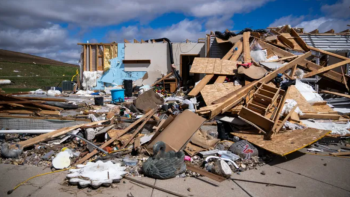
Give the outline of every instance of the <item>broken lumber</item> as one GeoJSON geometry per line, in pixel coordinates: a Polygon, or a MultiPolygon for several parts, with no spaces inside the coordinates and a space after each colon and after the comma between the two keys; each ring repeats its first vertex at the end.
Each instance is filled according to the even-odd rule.
{"type": "Polygon", "coordinates": [[[248,31],[243,33],[243,47],[244,59],[244,63],[251,63],[250,48],[250,44],[249,40],[250,36],[250,31],[248,31]]]}
{"type": "Polygon", "coordinates": [[[172,75],[173,73],[174,72],[170,72],[170,73],[166,75],[157,81],[153,84],[150,86],[153,87],[154,86],[165,79],[166,79],[172,75]]]}
{"type": "Polygon", "coordinates": [[[192,92],[188,93],[188,97],[189,96],[195,97],[204,87],[214,76],[213,74],[209,74],[211,75],[207,75],[190,91],[192,92]]]}
{"type": "Polygon", "coordinates": [[[19,144],[21,148],[23,148],[31,146],[40,142],[46,141],[54,138],[65,134],[71,131],[81,127],[84,126],[92,126],[97,124],[106,122],[108,120],[103,120],[101,121],[93,122],[85,124],[77,125],[69,127],[65,127],[49,133],[43,134],[38,136],[18,143],[18,146],[19,144]]]}
{"type": "MultiPolygon", "coordinates": [[[[284,118],[282,122],[279,123],[279,124],[273,132],[276,133],[278,133],[281,129],[285,123],[290,117],[295,110],[297,106],[298,105],[295,105],[285,118],[284,118]]],[[[279,120],[275,121],[278,122],[278,121],[279,120]]],[[[275,125],[277,125],[276,123],[275,125]]]]}
{"type": "Polygon", "coordinates": [[[350,63],[350,59],[349,59],[342,61],[329,66],[323,67],[317,70],[307,73],[302,77],[305,78],[306,78],[319,74],[333,69],[344,65],[350,63]]]}
{"type": "Polygon", "coordinates": [[[350,98],[350,95],[340,93],[334,92],[323,90],[321,90],[321,93],[330,94],[339,96],[347,98],[350,98]]]}
{"type": "Polygon", "coordinates": [[[335,114],[328,114],[322,113],[323,114],[314,113],[304,113],[304,114],[299,116],[301,120],[302,119],[324,119],[339,120],[339,118],[342,116],[335,114]]]}
{"type": "Polygon", "coordinates": [[[311,52],[308,52],[304,54],[295,59],[289,63],[277,69],[261,79],[251,83],[247,86],[243,87],[238,90],[228,94],[221,99],[220,98],[220,102],[223,98],[224,101],[215,105],[213,105],[215,108],[211,110],[210,119],[221,113],[223,113],[227,111],[241,101],[244,96],[253,88],[259,83],[266,83],[270,81],[276,77],[278,73],[282,73],[291,68],[296,64],[303,60],[311,55],[311,52]]]}
{"type": "MultiPolygon", "coordinates": [[[[100,146],[102,149],[106,147],[110,144],[114,142],[116,140],[121,136],[125,134],[131,129],[147,117],[152,113],[152,110],[151,110],[139,119],[130,125],[122,131],[120,135],[117,135],[113,137],[109,140],[100,146]]],[[[93,156],[99,152],[95,149],[95,150],[88,154],[84,157],[80,159],[75,163],[77,164],[75,165],[84,163],[85,161],[89,159],[93,156]]]]}

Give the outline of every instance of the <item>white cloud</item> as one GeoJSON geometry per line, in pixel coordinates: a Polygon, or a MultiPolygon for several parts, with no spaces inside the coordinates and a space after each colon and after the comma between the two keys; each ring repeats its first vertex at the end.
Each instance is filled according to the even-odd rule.
{"type": "Polygon", "coordinates": [[[268,26],[271,27],[275,27],[282,26],[288,24],[292,26],[294,26],[298,24],[303,21],[304,17],[305,16],[295,17],[293,15],[289,15],[289,16],[282,17],[278,19],[276,19],[273,23],[268,26]]]}
{"type": "Polygon", "coordinates": [[[318,28],[319,32],[324,32],[333,29],[336,31],[334,32],[340,32],[346,29],[347,29],[347,24],[350,22],[345,20],[339,19],[335,19],[322,17],[320,18],[308,21],[305,21],[295,26],[298,27],[304,28],[304,32],[309,32],[314,30],[318,28]]]}
{"type": "Polygon", "coordinates": [[[138,39],[138,40],[143,39],[145,40],[165,37],[170,39],[173,42],[182,42],[188,39],[194,41],[196,41],[198,38],[205,37],[205,33],[200,22],[195,20],[191,21],[186,19],[176,24],[174,24],[168,27],[155,29],[149,28],[140,28],[137,26],[132,26],[124,27],[119,31],[112,31],[108,33],[106,37],[108,41],[113,42],[111,41],[121,42],[125,39],[129,40],[138,39]]]}
{"type": "Polygon", "coordinates": [[[321,10],[329,16],[333,18],[349,18],[350,16],[350,0],[342,0],[332,5],[323,5],[321,8],[321,10]]]}

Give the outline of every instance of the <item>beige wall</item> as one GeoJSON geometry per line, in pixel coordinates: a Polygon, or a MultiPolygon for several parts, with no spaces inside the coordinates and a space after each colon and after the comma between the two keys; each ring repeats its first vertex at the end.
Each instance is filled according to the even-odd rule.
{"type": "MultiPolygon", "coordinates": [[[[126,71],[146,71],[144,78],[136,81],[135,82],[136,85],[152,85],[156,80],[164,75],[168,74],[171,70],[169,52],[167,43],[125,43],[125,60],[141,60],[148,59],[152,62],[148,65],[142,64],[138,65],[132,64],[124,64],[126,71]]],[[[180,54],[200,54],[201,58],[205,56],[204,43],[173,43],[173,51],[174,63],[177,69],[180,69],[180,54]]]]}

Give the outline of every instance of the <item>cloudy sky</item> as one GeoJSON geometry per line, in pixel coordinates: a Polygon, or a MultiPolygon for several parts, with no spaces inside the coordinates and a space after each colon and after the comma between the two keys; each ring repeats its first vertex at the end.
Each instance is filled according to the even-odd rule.
{"type": "Polygon", "coordinates": [[[0,0],[0,48],[32,54],[71,63],[77,64],[81,48],[77,46],[77,42],[121,42],[125,39],[131,40],[135,38],[139,40],[152,38],[167,37],[172,41],[182,42],[187,39],[196,41],[210,31],[239,30],[246,28],[259,29],[287,24],[297,27],[304,27],[306,32],[311,31],[317,28],[322,32],[333,29],[337,32],[347,29],[350,24],[350,0],[210,0],[104,0],[100,1],[92,0],[62,0],[58,1],[38,0],[18,0],[12,1],[0,0]]]}

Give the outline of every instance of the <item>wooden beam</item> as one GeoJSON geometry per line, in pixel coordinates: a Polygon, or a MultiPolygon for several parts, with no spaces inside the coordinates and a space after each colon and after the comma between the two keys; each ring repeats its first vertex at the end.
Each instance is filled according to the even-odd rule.
{"type": "Polygon", "coordinates": [[[134,39],[134,43],[140,43],[135,39],[134,39]]]}
{"type": "Polygon", "coordinates": [[[27,100],[34,100],[49,101],[64,102],[68,101],[66,99],[54,98],[38,97],[21,97],[27,100]]]}
{"type": "Polygon", "coordinates": [[[286,25],[282,27],[278,32],[279,33],[289,33],[285,31],[288,29],[288,25],[286,25]]]}
{"type": "Polygon", "coordinates": [[[291,36],[293,36],[295,41],[296,41],[301,48],[305,51],[309,51],[310,49],[309,50],[308,46],[304,41],[294,29],[292,28],[290,32],[291,36]]]}
{"type": "Polygon", "coordinates": [[[277,36],[277,37],[283,44],[292,49],[294,49],[294,45],[289,39],[284,36],[280,34],[280,35],[277,36]]]}
{"type": "Polygon", "coordinates": [[[337,120],[342,116],[335,114],[326,114],[310,113],[304,113],[304,114],[299,116],[301,120],[302,119],[326,119],[337,120]]]}
{"type": "Polygon", "coordinates": [[[329,66],[325,67],[322,68],[308,73],[303,76],[305,78],[306,78],[322,73],[333,69],[346,64],[350,63],[350,59],[346,60],[345,60],[334,64],[329,66]]]}
{"type": "Polygon", "coordinates": [[[124,43],[130,43],[128,40],[124,39],[124,43]]]}
{"type": "Polygon", "coordinates": [[[128,140],[121,148],[122,149],[124,149],[135,137],[143,128],[148,121],[154,114],[156,112],[153,108],[151,111],[151,113],[152,114],[148,115],[148,117],[144,119],[142,124],[140,124],[140,125],[133,133],[128,140]]]}
{"type": "Polygon", "coordinates": [[[190,40],[186,39],[186,43],[189,43],[189,41],[190,40]]]}
{"type": "Polygon", "coordinates": [[[350,98],[350,95],[339,93],[330,91],[322,90],[321,93],[330,94],[343,97],[348,98],[350,98]]]}
{"type": "Polygon", "coordinates": [[[31,146],[40,142],[46,141],[54,138],[65,134],[71,131],[81,127],[84,126],[92,126],[101,123],[106,122],[106,120],[102,120],[104,121],[98,121],[85,124],[77,125],[69,127],[65,127],[49,133],[43,134],[33,138],[31,138],[27,140],[19,142],[20,147],[23,148],[31,146]]]}
{"type": "Polygon", "coordinates": [[[91,45],[89,45],[89,65],[90,71],[93,71],[92,64],[92,54],[91,45]]]}
{"type": "Polygon", "coordinates": [[[248,31],[243,33],[243,45],[244,61],[246,63],[251,63],[250,48],[250,44],[249,40],[250,36],[250,31],[248,31]]]}
{"type": "Polygon", "coordinates": [[[350,90],[347,84],[347,83],[344,71],[343,66],[341,66],[341,71],[343,79],[344,84],[346,88],[348,91],[349,93],[350,91],[350,90]]]}
{"type": "Polygon", "coordinates": [[[230,59],[232,61],[237,61],[241,54],[243,50],[243,46],[242,39],[241,39],[235,43],[235,45],[237,49],[237,50],[234,51],[230,59]]]}
{"type": "Polygon", "coordinates": [[[292,114],[295,110],[297,106],[298,105],[295,105],[285,118],[284,118],[282,122],[277,121],[279,120],[277,119],[278,120],[274,123],[276,124],[273,126],[277,125],[276,123],[279,122],[278,125],[279,124],[280,125],[276,126],[276,127],[274,131],[272,132],[277,133],[281,130],[281,129],[286,121],[290,118],[292,114]]]}
{"type": "Polygon", "coordinates": [[[215,82],[214,81],[215,84],[219,83],[223,83],[225,81],[226,77],[227,76],[218,76],[215,82]]]}
{"type": "Polygon", "coordinates": [[[290,75],[290,76],[293,80],[296,70],[297,70],[297,65],[295,65],[292,69],[290,75]]]}
{"type": "Polygon", "coordinates": [[[188,97],[189,96],[195,97],[205,86],[213,77],[215,75],[211,74],[207,74],[196,86],[192,89],[190,93],[188,93],[188,97]]]}
{"type": "Polygon", "coordinates": [[[329,55],[340,59],[346,60],[350,59],[350,58],[345,57],[334,53],[330,52],[320,49],[314,47],[308,46],[309,49],[315,51],[317,51],[323,54],[329,55]]]}
{"type": "Polygon", "coordinates": [[[319,30],[317,29],[314,30],[308,33],[311,34],[319,34],[319,30]]]}
{"type": "Polygon", "coordinates": [[[147,43],[142,39],[141,39],[141,43],[147,43]]]}
{"type": "MultiPolygon", "coordinates": [[[[96,70],[98,70],[99,66],[99,46],[98,45],[94,46],[96,47],[96,52],[95,50],[96,55],[95,53],[96,57],[95,55],[96,66],[96,70]]],[[[78,77],[79,79],[79,76],[78,77]]]]}
{"type": "MultiPolygon", "coordinates": [[[[295,55],[291,53],[281,49],[273,45],[272,45],[260,40],[261,39],[257,39],[259,44],[264,48],[268,49],[273,51],[274,54],[279,56],[281,57],[292,56],[295,55]]],[[[321,74],[323,77],[336,81],[343,84],[342,75],[339,73],[331,70],[321,74]]],[[[305,69],[307,69],[312,71],[317,70],[323,67],[316,64],[312,62],[307,60],[304,60],[300,62],[299,61],[298,65],[305,69]]],[[[346,76],[347,80],[349,80],[349,78],[350,77],[346,76]]],[[[309,46],[310,49],[313,50],[313,48],[309,46]]]]}
{"type": "Polygon", "coordinates": [[[85,45],[83,45],[83,67],[85,72],[87,69],[86,64],[86,60],[87,56],[86,51],[87,46],[85,45]]]}
{"type": "MultiPolygon", "coordinates": [[[[151,110],[133,123],[123,130],[123,132],[119,135],[117,135],[113,137],[102,145],[99,147],[103,149],[112,143],[116,140],[121,136],[128,132],[131,129],[135,126],[142,121],[152,113],[152,110],[151,110]]],[[[98,153],[98,150],[95,149],[95,150],[85,156],[77,161],[76,164],[81,164],[85,162],[87,160],[93,156],[98,153]]]]}
{"type": "Polygon", "coordinates": [[[330,33],[334,34],[335,33],[334,29],[330,29],[332,30],[329,30],[323,33],[330,33]]]}
{"type": "Polygon", "coordinates": [[[282,73],[291,68],[296,64],[308,57],[311,56],[311,52],[308,52],[304,54],[295,59],[289,63],[277,69],[261,79],[251,83],[250,84],[239,89],[233,92],[228,94],[221,98],[225,100],[224,101],[213,106],[216,107],[211,111],[210,118],[212,118],[221,113],[224,113],[235,105],[240,101],[241,101],[244,96],[253,88],[259,83],[267,83],[276,77],[278,73],[282,73]]]}
{"type": "Polygon", "coordinates": [[[152,87],[159,83],[160,82],[167,78],[173,74],[171,71],[170,73],[160,79],[150,86],[152,87]]]}

